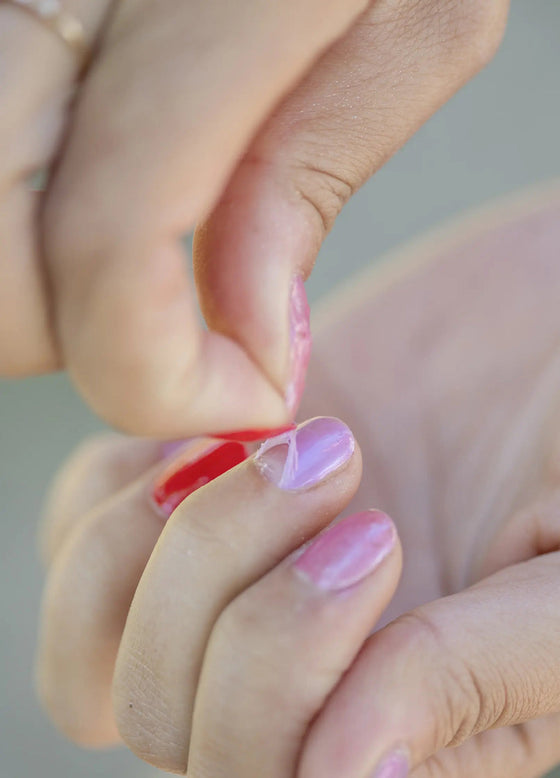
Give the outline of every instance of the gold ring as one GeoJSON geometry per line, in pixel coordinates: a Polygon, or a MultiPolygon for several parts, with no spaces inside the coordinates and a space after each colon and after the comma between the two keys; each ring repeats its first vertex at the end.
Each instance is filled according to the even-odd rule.
{"type": "Polygon", "coordinates": [[[60,0],[0,0],[0,2],[6,2],[27,12],[58,36],[78,57],[82,65],[88,52],[87,40],[83,24],[73,15],[65,10],[60,0]]]}

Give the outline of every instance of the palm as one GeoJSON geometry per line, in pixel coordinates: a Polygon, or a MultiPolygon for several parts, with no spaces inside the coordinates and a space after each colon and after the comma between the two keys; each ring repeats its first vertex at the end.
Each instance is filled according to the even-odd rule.
{"type": "Polygon", "coordinates": [[[460,238],[435,242],[421,254],[425,259],[391,264],[355,289],[357,295],[329,305],[320,316],[303,415],[334,414],[346,420],[356,433],[364,454],[364,478],[357,499],[361,505],[376,505],[388,511],[398,524],[405,551],[404,576],[390,615],[464,587],[474,576],[500,523],[532,498],[547,490],[560,449],[557,445],[560,373],[560,217],[560,197],[557,193],[536,207],[532,205],[506,223],[502,217],[485,226],[476,224],[460,238]]]}

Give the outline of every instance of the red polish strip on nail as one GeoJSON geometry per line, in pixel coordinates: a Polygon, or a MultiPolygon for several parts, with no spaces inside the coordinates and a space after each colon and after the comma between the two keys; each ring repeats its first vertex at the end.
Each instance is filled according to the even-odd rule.
{"type": "Polygon", "coordinates": [[[216,433],[215,437],[225,440],[231,441],[250,442],[257,441],[276,436],[294,429],[298,426],[294,423],[289,424],[281,427],[270,429],[259,429],[229,432],[225,433],[216,433]]]}
{"type": "Polygon", "coordinates": [[[224,442],[217,441],[213,447],[204,449],[198,457],[176,462],[163,472],[156,482],[153,489],[152,498],[158,510],[168,518],[178,505],[192,493],[207,483],[213,480],[246,459],[248,453],[244,445],[239,442],[224,442]]]}

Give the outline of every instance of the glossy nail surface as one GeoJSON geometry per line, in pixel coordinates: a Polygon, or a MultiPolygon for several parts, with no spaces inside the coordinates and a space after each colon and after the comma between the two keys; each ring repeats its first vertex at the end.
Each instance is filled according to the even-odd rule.
{"type": "Polygon", "coordinates": [[[295,429],[265,441],[255,455],[255,464],[267,478],[281,488],[287,490],[295,490],[309,488],[319,483],[345,464],[351,457],[355,448],[355,441],[348,427],[338,419],[326,417],[319,417],[306,422],[295,429]]]}
{"type": "Polygon", "coordinates": [[[159,513],[168,518],[179,504],[194,491],[211,481],[241,462],[247,457],[246,447],[237,442],[227,442],[206,439],[190,446],[160,474],[153,487],[152,500],[159,513]]]}
{"type": "Polygon", "coordinates": [[[387,515],[380,511],[371,510],[356,514],[341,521],[321,533],[303,552],[295,562],[296,569],[321,589],[328,591],[338,591],[352,586],[371,574],[395,546],[396,532],[393,524],[387,515]]]}
{"type": "Polygon", "coordinates": [[[305,379],[311,351],[310,310],[303,280],[300,276],[296,276],[292,282],[290,298],[289,324],[290,330],[290,377],[286,392],[286,404],[291,415],[294,416],[301,400],[305,384],[305,379]]]}
{"type": "Polygon", "coordinates": [[[409,760],[406,752],[402,749],[396,749],[385,756],[374,771],[370,778],[406,778],[409,774],[409,760]]]}

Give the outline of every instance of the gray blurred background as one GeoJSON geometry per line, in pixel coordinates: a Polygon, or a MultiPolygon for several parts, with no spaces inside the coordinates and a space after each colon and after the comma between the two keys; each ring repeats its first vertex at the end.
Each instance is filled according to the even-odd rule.
{"type": "MultiPolygon", "coordinates": [[[[389,249],[467,208],[508,192],[560,175],[560,0],[514,0],[506,41],[492,65],[437,114],[393,160],[358,194],[344,212],[322,250],[322,257],[308,286],[312,300],[389,249]]],[[[32,678],[33,655],[42,576],[35,549],[35,526],[49,478],[76,443],[102,426],[84,406],[63,376],[50,376],[15,382],[0,381],[0,661],[0,778],[87,778],[112,776],[141,778],[154,772],[125,752],[86,753],[63,741],[44,718],[34,696],[32,678]]]]}

